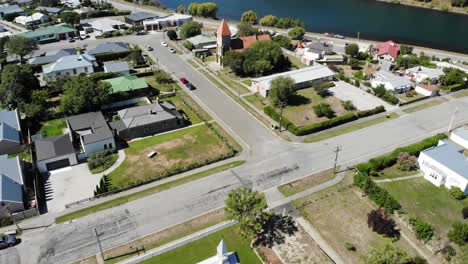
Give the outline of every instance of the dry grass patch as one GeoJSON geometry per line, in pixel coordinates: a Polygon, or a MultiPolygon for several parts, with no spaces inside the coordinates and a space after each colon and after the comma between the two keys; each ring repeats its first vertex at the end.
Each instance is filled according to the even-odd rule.
{"type": "Polygon", "coordinates": [[[334,169],[329,169],[301,179],[292,182],[278,187],[278,189],[282,194],[286,196],[290,196],[318,185],[333,179],[336,175],[333,170],[334,169]]]}

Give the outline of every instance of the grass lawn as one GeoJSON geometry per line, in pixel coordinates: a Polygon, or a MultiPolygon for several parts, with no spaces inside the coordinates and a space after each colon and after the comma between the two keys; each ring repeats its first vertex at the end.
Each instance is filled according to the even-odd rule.
{"type": "Polygon", "coordinates": [[[395,113],[390,113],[389,115],[383,116],[378,117],[361,122],[326,132],[306,138],[303,142],[304,143],[311,143],[320,141],[331,138],[348,133],[378,124],[389,120],[394,119],[399,117],[399,115],[395,113]]]}
{"type": "Polygon", "coordinates": [[[333,171],[333,169],[329,169],[307,177],[291,182],[291,183],[283,185],[277,188],[283,195],[287,197],[300,192],[308,189],[333,179],[337,175],[333,171]]]}
{"type": "Polygon", "coordinates": [[[238,93],[238,89],[240,90],[240,94],[244,94],[252,92],[241,84],[238,84],[238,81],[239,80],[230,78],[229,76],[225,74],[221,71],[219,71],[217,75],[220,79],[224,82],[233,90],[237,93],[238,93]]]}
{"type": "Polygon", "coordinates": [[[397,98],[404,102],[409,102],[417,100],[426,96],[423,95],[418,93],[415,94],[411,97],[406,96],[406,93],[401,93],[403,94],[398,94],[395,96],[399,97],[397,98]]]}
{"type": "Polygon", "coordinates": [[[223,155],[228,154],[228,150],[224,144],[215,136],[211,130],[204,125],[184,129],[131,142],[129,142],[129,147],[125,149],[126,157],[125,161],[115,170],[109,174],[109,178],[113,186],[116,188],[127,186],[138,181],[143,181],[163,174],[169,171],[182,166],[187,166],[191,164],[204,162],[209,159],[213,159],[223,155]],[[146,155],[155,150],[157,154],[149,159],[146,155]]]}
{"type": "Polygon", "coordinates": [[[381,179],[389,179],[398,178],[402,177],[415,175],[421,172],[419,170],[407,171],[403,171],[399,169],[397,164],[396,164],[392,166],[384,169],[384,170],[378,172],[382,175],[375,177],[372,178],[377,180],[381,179]]]}
{"type": "Polygon", "coordinates": [[[442,104],[444,101],[440,99],[436,99],[434,100],[422,103],[418,105],[404,109],[403,112],[407,113],[411,113],[426,109],[428,108],[442,104]]]}
{"type": "Polygon", "coordinates": [[[452,97],[456,98],[460,98],[468,96],[468,90],[464,90],[457,92],[451,95],[452,97]]]}
{"type": "Polygon", "coordinates": [[[60,118],[60,119],[51,120],[43,122],[40,123],[40,127],[39,132],[40,133],[45,137],[49,137],[61,135],[63,134],[63,130],[67,127],[66,122],[64,118],[60,118]]]}
{"type": "Polygon", "coordinates": [[[195,68],[198,69],[199,67],[199,65],[195,63],[192,59],[188,59],[187,62],[195,68]]]}
{"type": "Polygon", "coordinates": [[[308,66],[303,63],[297,58],[293,56],[286,54],[286,55],[289,59],[290,60],[292,65],[291,66],[291,70],[299,69],[307,67],[308,66]]]}
{"type": "MultiPolygon", "coordinates": [[[[349,263],[361,263],[363,258],[371,249],[383,247],[386,243],[390,243],[391,239],[379,235],[371,230],[367,224],[367,214],[373,209],[377,207],[374,203],[367,198],[359,195],[359,188],[355,187],[339,190],[344,186],[352,184],[353,171],[349,171],[343,181],[336,185],[316,193],[294,201],[293,203],[313,226],[318,229],[323,238],[349,263]],[[346,250],[345,242],[351,242],[356,248],[355,252],[346,250]],[[303,205],[306,201],[312,202],[304,207],[303,205]]],[[[402,238],[396,243],[411,254],[414,254],[411,248],[402,238]]]]}
{"type": "Polygon", "coordinates": [[[146,76],[144,78],[150,87],[151,87],[160,91],[165,92],[171,92],[175,90],[177,90],[176,91],[181,89],[177,83],[176,82],[170,83],[161,83],[157,82],[155,76],[146,76]]]}
{"type": "Polygon", "coordinates": [[[56,223],[60,223],[83,217],[87,215],[114,207],[145,197],[149,195],[163,191],[183,184],[203,178],[211,175],[217,173],[239,166],[245,163],[245,161],[235,161],[222,165],[200,172],[172,181],[156,186],[131,194],[124,196],[111,200],[92,206],[78,210],[74,212],[57,217],[55,220],[56,223]]]}
{"type": "Polygon", "coordinates": [[[466,199],[459,201],[453,198],[446,190],[437,187],[428,181],[422,178],[417,178],[402,181],[398,181],[379,184],[387,190],[402,204],[403,210],[412,215],[416,215],[425,221],[433,225],[436,230],[441,236],[445,236],[452,224],[457,220],[463,220],[461,210],[468,205],[468,199],[466,199]]]}
{"type": "Polygon", "coordinates": [[[185,104],[180,98],[177,94],[176,96],[168,97],[160,100],[165,101],[169,101],[175,105],[177,110],[182,113],[185,113],[187,120],[191,125],[196,124],[202,122],[198,116],[188,107],[185,104]]]}
{"type": "Polygon", "coordinates": [[[233,226],[207,236],[183,246],[147,260],[142,262],[143,264],[162,263],[193,264],[215,255],[217,246],[222,239],[224,239],[228,251],[237,252],[241,264],[242,263],[250,263],[248,264],[262,263],[250,246],[250,240],[244,239],[239,235],[239,231],[237,226],[233,226]]]}
{"type": "Polygon", "coordinates": [[[262,111],[263,111],[264,108],[270,104],[268,98],[264,97],[257,93],[247,96],[243,97],[252,104],[258,109],[262,111]]]}
{"type": "Polygon", "coordinates": [[[248,79],[243,79],[242,82],[248,86],[251,86],[252,84],[252,80],[247,78],[248,79]]]}

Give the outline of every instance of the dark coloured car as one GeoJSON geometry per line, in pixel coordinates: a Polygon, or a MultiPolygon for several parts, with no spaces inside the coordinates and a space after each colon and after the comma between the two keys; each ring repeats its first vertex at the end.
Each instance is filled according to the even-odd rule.
{"type": "Polygon", "coordinates": [[[1,249],[13,246],[15,245],[17,241],[15,236],[13,235],[2,235],[4,236],[0,236],[0,249],[1,249]]]}

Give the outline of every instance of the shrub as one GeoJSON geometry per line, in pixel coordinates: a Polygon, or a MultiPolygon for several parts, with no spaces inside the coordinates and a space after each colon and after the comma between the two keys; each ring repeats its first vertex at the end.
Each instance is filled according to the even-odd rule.
{"type": "Polygon", "coordinates": [[[347,241],[345,244],[346,249],[349,251],[356,251],[356,249],[355,245],[350,242],[347,241]]]}
{"type": "Polygon", "coordinates": [[[425,241],[427,241],[431,239],[434,233],[434,229],[430,224],[425,222],[421,219],[419,217],[413,216],[409,218],[409,222],[413,228],[416,234],[417,239],[425,241]]]}
{"type": "Polygon", "coordinates": [[[322,117],[324,116],[328,118],[332,118],[335,116],[335,112],[334,111],[329,104],[325,103],[320,103],[320,104],[313,106],[314,111],[315,113],[318,117],[322,117]]]}
{"type": "Polygon", "coordinates": [[[166,72],[159,70],[154,72],[154,76],[157,83],[158,82],[160,84],[167,84],[174,83],[174,81],[166,72]]]}
{"type": "Polygon", "coordinates": [[[465,196],[462,190],[458,187],[451,187],[449,190],[449,192],[455,199],[460,200],[464,199],[465,197],[465,196]]]}
{"type": "Polygon", "coordinates": [[[375,232],[382,235],[389,237],[394,237],[398,235],[398,231],[395,229],[396,225],[394,220],[388,217],[384,209],[383,208],[380,208],[372,210],[371,211],[368,215],[368,221],[367,219],[368,227],[370,228],[375,232]]]}
{"type": "Polygon", "coordinates": [[[462,222],[456,222],[452,225],[452,229],[448,232],[448,238],[453,242],[460,246],[465,245],[468,241],[468,223],[462,222]]]}
{"type": "Polygon", "coordinates": [[[103,175],[99,183],[96,187],[94,192],[94,196],[95,196],[106,193],[112,190],[112,186],[111,185],[110,180],[107,175],[103,175]]]}
{"type": "Polygon", "coordinates": [[[115,156],[112,155],[116,152],[115,151],[114,149],[107,149],[109,150],[105,150],[91,154],[88,158],[88,166],[91,171],[104,168],[104,170],[110,167],[116,161],[115,156]]]}
{"type": "Polygon", "coordinates": [[[456,255],[456,251],[455,250],[452,246],[448,245],[447,245],[441,249],[441,252],[444,256],[447,261],[449,261],[456,255]]]}
{"type": "Polygon", "coordinates": [[[346,101],[342,101],[342,106],[346,109],[344,110],[352,111],[356,109],[356,108],[352,102],[353,101],[348,100],[346,101]]]}
{"type": "Polygon", "coordinates": [[[403,171],[411,171],[416,169],[417,167],[417,158],[414,156],[410,155],[406,152],[401,152],[403,153],[399,153],[397,162],[398,166],[399,169],[403,171]]]}
{"type": "Polygon", "coordinates": [[[178,37],[176,31],[172,29],[170,30],[168,30],[167,35],[169,39],[175,41],[173,40],[177,40],[178,37]]]}
{"type": "Polygon", "coordinates": [[[190,42],[189,41],[185,41],[183,44],[183,46],[187,49],[191,51],[193,48],[194,50],[194,45],[190,42]]]}
{"type": "Polygon", "coordinates": [[[404,94],[408,97],[413,97],[417,95],[417,94],[415,90],[410,90],[408,91],[404,94]]]}

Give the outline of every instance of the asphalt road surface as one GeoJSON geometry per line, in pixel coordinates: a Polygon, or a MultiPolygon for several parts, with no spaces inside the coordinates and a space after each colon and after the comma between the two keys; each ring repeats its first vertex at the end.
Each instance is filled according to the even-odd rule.
{"type": "Polygon", "coordinates": [[[84,257],[96,254],[99,250],[94,233],[94,227],[98,230],[103,248],[109,248],[175,224],[222,206],[228,190],[242,186],[251,186],[257,190],[266,190],[280,184],[283,177],[285,182],[306,176],[333,166],[335,155],[333,151],[337,145],[342,147],[339,158],[339,164],[352,164],[389,151],[399,146],[414,142],[436,133],[445,131],[456,108],[460,109],[455,118],[455,124],[467,123],[468,119],[468,98],[456,100],[422,111],[370,127],[313,144],[294,144],[282,141],[274,135],[263,125],[189,65],[178,55],[170,53],[167,48],[161,46],[162,34],[156,33],[143,36],[129,36],[116,39],[78,41],[74,43],[63,42],[49,44],[41,46],[41,51],[84,45],[92,46],[100,42],[109,41],[119,41],[130,42],[155,48],[153,53],[164,66],[178,78],[186,77],[198,88],[190,94],[197,98],[215,114],[216,119],[248,144],[252,152],[243,166],[176,187],[138,200],[73,221],[26,233],[22,237],[23,242],[15,247],[0,251],[0,263],[22,264],[37,263],[69,263],[84,257]]]}

